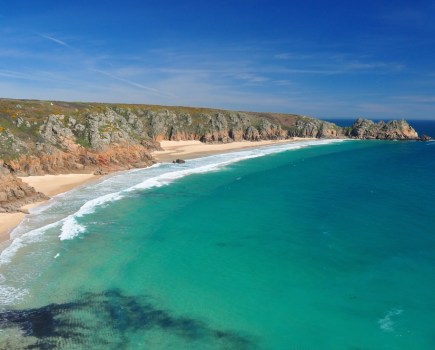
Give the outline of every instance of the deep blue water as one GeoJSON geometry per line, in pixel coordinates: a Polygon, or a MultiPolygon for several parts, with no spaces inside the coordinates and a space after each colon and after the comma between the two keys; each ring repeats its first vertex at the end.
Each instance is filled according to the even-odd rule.
{"type": "Polygon", "coordinates": [[[98,184],[93,184],[56,199],[49,207],[33,216],[15,233],[19,237],[0,257],[0,347],[95,349],[420,349],[435,349],[435,205],[435,142],[323,141],[265,148],[192,160],[182,165],[169,164],[117,174],[98,184]]]}

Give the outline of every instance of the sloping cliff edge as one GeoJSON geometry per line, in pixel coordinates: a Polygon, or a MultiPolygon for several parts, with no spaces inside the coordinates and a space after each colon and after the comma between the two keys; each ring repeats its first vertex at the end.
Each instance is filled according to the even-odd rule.
{"type": "Polygon", "coordinates": [[[0,212],[9,212],[18,211],[21,205],[43,199],[45,196],[22,182],[17,176],[70,173],[85,173],[93,172],[100,174],[112,171],[152,165],[155,161],[150,152],[160,149],[159,140],[197,140],[207,143],[226,143],[237,141],[281,140],[296,137],[419,140],[417,132],[404,120],[375,123],[365,119],[359,119],[351,126],[342,128],[332,123],[313,118],[291,114],[242,112],[200,108],[94,103],[0,99],[0,212]]]}

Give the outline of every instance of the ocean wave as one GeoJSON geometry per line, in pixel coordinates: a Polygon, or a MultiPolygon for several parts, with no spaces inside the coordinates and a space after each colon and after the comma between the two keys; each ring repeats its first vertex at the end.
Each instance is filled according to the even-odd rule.
{"type": "Polygon", "coordinates": [[[99,197],[91,200],[87,202],[75,213],[70,215],[66,218],[62,220],[61,234],[59,236],[60,240],[70,239],[85,231],[85,227],[81,225],[77,222],[77,218],[93,213],[97,207],[100,207],[111,202],[121,199],[123,196],[120,192],[104,195],[99,197]]]}
{"type": "MultiPolygon", "coordinates": [[[[3,274],[0,280],[0,305],[9,305],[15,303],[27,295],[27,289],[17,289],[16,282],[17,273],[25,280],[36,278],[38,272],[23,275],[21,271],[28,271],[29,267],[20,266],[20,260],[16,260],[17,264],[10,264],[19,251],[25,247],[38,242],[47,243],[46,249],[39,249],[37,254],[42,254],[38,260],[42,264],[49,264],[59,257],[59,251],[57,246],[50,246],[57,238],[61,240],[70,240],[86,232],[86,225],[79,219],[93,213],[96,209],[148,189],[155,188],[168,185],[184,177],[195,174],[202,174],[218,170],[230,164],[249,159],[290,150],[295,150],[314,145],[323,145],[335,142],[339,142],[343,140],[322,140],[320,141],[306,141],[294,143],[274,145],[267,147],[208,156],[189,160],[184,164],[160,163],[144,169],[137,169],[109,175],[101,181],[83,186],[51,199],[48,204],[31,211],[31,214],[11,233],[12,241],[0,254],[0,264],[3,274]]],[[[34,269],[40,270],[42,266],[35,266],[34,269]]],[[[26,285],[23,280],[19,285],[26,285]]]]}
{"type": "Polygon", "coordinates": [[[35,243],[39,237],[43,235],[48,229],[53,228],[61,224],[61,222],[55,222],[36,229],[30,231],[24,234],[19,237],[14,238],[9,246],[1,252],[0,257],[0,266],[11,262],[12,257],[16,254],[19,249],[25,246],[30,243],[35,243]]]}
{"type": "Polygon", "coordinates": [[[192,161],[187,161],[187,166],[195,162],[200,164],[197,166],[189,167],[178,171],[179,165],[173,165],[170,170],[154,177],[149,178],[139,183],[128,188],[93,199],[86,203],[75,213],[69,216],[64,220],[59,238],[62,240],[72,239],[81,233],[85,232],[86,227],[79,223],[76,219],[93,212],[96,208],[108,203],[124,198],[130,192],[161,187],[169,184],[176,180],[190,175],[207,173],[218,170],[230,164],[249,159],[265,156],[270,154],[299,149],[305,147],[313,145],[323,145],[344,140],[323,140],[321,141],[312,141],[268,147],[231,153],[200,158],[192,161]],[[202,166],[200,162],[206,162],[211,161],[213,162],[202,166]],[[227,159],[223,158],[228,156],[232,158],[227,159]]]}
{"type": "MultiPolygon", "coordinates": [[[[9,262],[19,249],[35,240],[38,236],[43,234],[49,229],[61,225],[59,236],[60,240],[67,240],[72,239],[85,231],[86,227],[76,219],[92,213],[98,208],[123,198],[131,192],[144,190],[168,185],[176,180],[192,174],[200,174],[218,170],[230,164],[250,159],[291,150],[295,150],[309,146],[317,146],[341,142],[345,140],[314,140],[280,144],[228,153],[214,155],[188,160],[185,164],[186,168],[180,170],[180,165],[164,163],[159,163],[144,169],[135,169],[113,175],[100,182],[96,186],[104,189],[112,186],[121,188],[111,193],[107,193],[92,199],[88,199],[73,213],[53,223],[27,231],[18,236],[11,235],[13,239],[12,243],[0,253],[0,266],[9,262]],[[127,176],[129,178],[133,175],[141,178],[139,183],[125,188],[127,176]],[[151,174],[157,171],[164,171],[161,173],[143,180],[144,175],[151,174]]],[[[45,209],[54,207],[57,201],[53,200],[48,205],[34,211],[39,214],[43,214],[45,209]]],[[[72,191],[59,196],[57,200],[67,197],[72,191]]]]}
{"type": "Polygon", "coordinates": [[[210,164],[202,166],[164,173],[154,177],[145,180],[140,183],[118,192],[113,193],[96,198],[87,202],[75,213],[64,219],[59,237],[62,240],[72,239],[85,231],[86,227],[78,222],[77,219],[86,215],[93,213],[97,207],[101,207],[106,204],[122,199],[130,192],[161,187],[169,184],[176,180],[189,175],[205,173],[216,170],[228,164],[241,160],[239,159],[230,160],[219,163],[210,164]]]}

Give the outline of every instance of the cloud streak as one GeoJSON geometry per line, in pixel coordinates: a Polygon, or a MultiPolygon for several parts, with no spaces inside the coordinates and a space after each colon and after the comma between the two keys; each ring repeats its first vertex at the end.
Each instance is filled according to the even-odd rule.
{"type": "Polygon", "coordinates": [[[20,72],[17,72],[0,70],[0,76],[2,77],[16,79],[31,79],[29,76],[20,72]]]}
{"type": "Polygon", "coordinates": [[[147,91],[159,96],[174,97],[176,97],[172,94],[167,93],[157,90],[159,89],[152,88],[128,79],[122,78],[108,72],[101,70],[96,69],[92,69],[92,71],[102,74],[113,79],[130,85],[131,86],[147,91]]]}
{"type": "Polygon", "coordinates": [[[37,33],[39,36],[57,44],[65,47],[70,48],[70,47],[66,42],[49,35],[44,34],[40,33],[37,33]]]}
{"type": "MultiPolygon", "coordinates": [[[[401,111],[388,103],[382,90],[372,90],[387,81],[391,86],[408,69],[406,63],[390,61],[384,57],[374,55],[354,54],[315,48],[289,51],[274,47],[261,47],[257,50],[249,45],[231,46],[186,48],[177,45],[151,49],[140,48],[132,46],[123,51],[111,51],[110,41],[95,46],[89,45],[84,38],[77,39],[74,48],[67,42],[51,35],[38,33],[39,37],[54,44],[41,52],[41,40],[36,41],[34,36],[24,36],[28,41],[15,44],[11,37],[6,46],[0,37],[0,63],[5,62],[12,68],[0,70],[3,82],[0,94],[8,95],[13,91],[19,92],[19,80],[23,81],[22,95],[27,90],[39,98],[90,101],[144,103],[168,105],[189,105],[246,110],[298,113],[316,116],[334,116],[351,117],[364,113],[369,117],[377,112],[384,118],[385,114],[404,117],[409,107],[401,111]],[[56,46],[63,47],[71,50],[56,50],[56,46]],[[32,60],[33,69],[26,66],[32,60]],[[7,89],[8,82],[15,89],[7,89]],[[240,51],[240,47],[250,48],[240,51]]],[[[432,103],[429,99],[402,100],[408,107],[413,103],[432,103]]]]}

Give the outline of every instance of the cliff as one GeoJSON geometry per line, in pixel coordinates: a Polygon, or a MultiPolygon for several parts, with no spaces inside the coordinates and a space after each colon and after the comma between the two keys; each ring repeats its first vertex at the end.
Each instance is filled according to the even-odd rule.
{"type": "Polygon", "coordinates": [[[387,122],[382,121],[377,124],[370,120],[358,118],[352,126],[345,131],[346,136],[359,139],[375,139],[396,140],[417,139],[419,138],[417,133],[405,120],[397,121],[395,120],[387,122]]]}
{"type": "Polygon", "coordinates": [[[7,169],[0,165],[0,213],[21,211],[20,207],[26,204],[41,201],[49,198],[40,192],[36,192],[34,188],[28,185],[18,178],[11,175],[7,169]]]}
{"type": "Polygon", "coordinates": [[[155,162],[150,151],[159,149],[159,140],[197,140],[207,143],[225,143],[244,140],[251,141],[283,139],[294,137],[379,139],[417,139],[418,135],[406,121],[383,122],[376,124],[368,120],[358,119],[351,127],[343,128],[331,123],[312,118],[290,114],[240,112],[201,108],[89,103],[77,103],[46,101],[0,99],[0,168],[9,173],[1,177],[0,182],[6,190],[0,193],[0,207],[6,208],[9,203],[24,203],[28,198],[29,202],[38,197],[13,176],[20,175],[37,175],[46,174],[95,172],[101,174],[109,171],[149,166],[155,162]]]}

